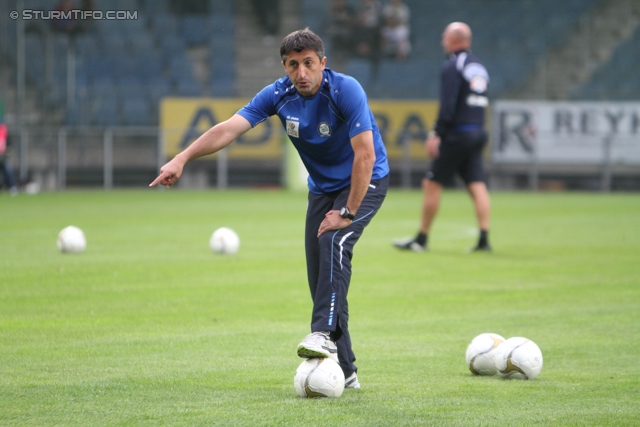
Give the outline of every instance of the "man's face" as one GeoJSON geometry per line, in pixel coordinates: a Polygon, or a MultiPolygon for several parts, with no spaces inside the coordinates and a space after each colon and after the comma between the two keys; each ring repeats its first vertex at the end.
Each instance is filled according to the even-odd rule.
{"type": "Polygon", "coordinates": [[[442,39],[441,44],[443,48],[445,54],[449,55],[453,52],[452,48],[453,42],[453,36],[451,31],[447,29],[443,32],[442,37],[442,39]]]}
{"type": "Polygon", "coordinates": [[[291,51],[287,53],[286,58],[283,64],[285,72],[289,77],[300,94],[305,97],[309,97],[315,95],[319,89],[321,84],[326,63],[326,56],[321,61],[315,51],[311,50],[304,50],[300,52],[291,51]]]}

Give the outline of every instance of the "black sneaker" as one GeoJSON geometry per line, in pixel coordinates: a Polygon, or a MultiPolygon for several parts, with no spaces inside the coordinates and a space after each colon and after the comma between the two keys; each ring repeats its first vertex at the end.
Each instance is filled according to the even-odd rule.
{"type": "Polygon", "coordinates": [[[469,250],[468,253],[483,252],[491,253],[492,251],[492,249],[490,245],[486,244],[482,245],[477,245],[469,250]]]}
{"type": "Polygon", "coordinates": [[[422,252],[426,250],[426,245],[420,245],[413,237],[412,239],[399,241],[394,241],[393,244],[396,248],[404,250],[410,250],[416,252],[422,252]]]}

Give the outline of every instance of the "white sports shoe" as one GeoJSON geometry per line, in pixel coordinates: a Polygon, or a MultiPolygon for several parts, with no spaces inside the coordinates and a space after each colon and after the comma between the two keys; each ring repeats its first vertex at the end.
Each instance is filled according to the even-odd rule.
{"type": "Polygon", "coordinates": [[[415,237],[411,239],[401,240],[394,240],[393,245],[397,248],[403,250],[410,250],[416,252],[422,252],[426,250],[426,245],[424,246],[415,241],[415,237]]]}
{"type": "Polygon", "coordinates": [[[328,332],[313,332],[305,337],[298,346],[297,351],[298,356],[302,358],[329,358],[338,363],[337,350],[335,343],[331,340],[328,332]]]}
{"type": "Polygon", "coordinates": [[[360,389],[361,387],[357,377],[357,374],[355,372],[345,380],[345,388],[354,389],[360,389]]]}

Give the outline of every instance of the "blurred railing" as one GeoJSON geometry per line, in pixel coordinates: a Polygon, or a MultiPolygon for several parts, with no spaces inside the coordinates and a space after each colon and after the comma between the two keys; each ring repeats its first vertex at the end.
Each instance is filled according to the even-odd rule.
{"type": "Polygon", "coordinates": [[[28,128],[24,127],[19,133],[10,133],[11,150],[10,155],[17,178],[22,184],[31,183],[44,190],[63,190],[69,186],[100,186],[107,190],[117,186],[127,186],[141,184],[146,179],[154,175],[160,161],[160,136],[157,127],[97,128],[86,127],[28,128]]]}
{"type": "MultiPolygon", "coordinates": [[[[505,110],[495,115],[489,145],[485,154],[488,181],[491,189],[527,190],[590,190],[595,191],[640,190],[640,148],[636,133],[568,134],[562,135],[542,129],[523,115],[523,110],[505,110]]],[[[80,188],[144,188],[157,176],[159,169],[172,155],[167,155],[164,132],[156,127],[25,127],[22,131],[10,133],[8,159],[23,191],[57,191],[80,188]]],[[[273,187],[304,188],[305,172],[292,145],[284,138],[281,150],[269,156],[255,157],[260,147],[243,146],[242,142],[236,142],[218,154],[193,162],[184,170],[178,186],[184,188],[273,187]]],[[[398,188],[419,188],[431,160],[424,153],[422,140],[404,135],[394,155],[389,157],[391,172],[391,186],[398,188]]],[[[390,154],[396,141],[389,138],[386,142],[390,154]]],[[[462,187],[463,183],[458,180],[452,186],[462,187]]],[[[391,128],[389,134],[402,133],[391,128]]],[[[620,129],[625,122],[619,121],[620,129]]]]}
{"type": "MultiPolygon", "coordinates": [[[[117,187],[145,187],[156,177],[160,167],[167,161],[163,132],[157,127],[65,127],[24,127],[20,132],[9,132],[8,160],[21,186],[36,191],[51,191],[85,187],[111,189],[117,187]]],[[[216,155],[192,163],[183,173],[179,186],[190,188],[200,188],[215,187],[223,190],[229,186],[273,186],[282,184],[282,173],[283,163],[281,159],[259,159],[229,158],[225,149],[216,155]]]]}

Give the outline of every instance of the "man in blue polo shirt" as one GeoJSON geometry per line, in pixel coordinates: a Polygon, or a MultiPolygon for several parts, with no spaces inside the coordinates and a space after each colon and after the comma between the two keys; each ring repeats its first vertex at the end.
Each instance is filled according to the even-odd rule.
{"type": "Polygon", "coordinates": [[[331,358],[340,363],[346,378],[346,388],[360,388],[348,327],[348,309],[347,296],[351,275],[351,260],[355,243],[380,207],[387,193],[389,168],[385,148],[363,89],[354,78],[328,70],[322,40],[309,29],[294,31],[284,38],[279,49],[286,76],[267,86],[231,118],[214,126],[161,168],[161,173],[149,186],[160,184],[170,187],[178,180],[186,163],[193,159],[219,151],[241,135],[273,115],[279,116],[289,138],[297,150],[309,174],[305,240],[308,281],[313,302],[311,332],[298,346],[297,355],[304,358],[331,358]]]}

